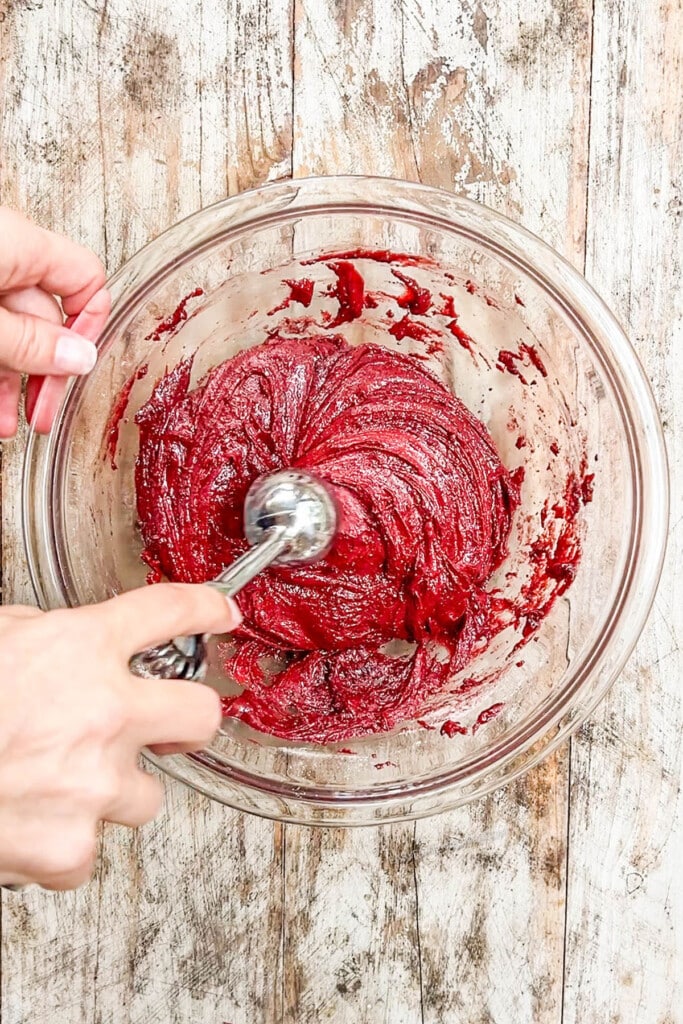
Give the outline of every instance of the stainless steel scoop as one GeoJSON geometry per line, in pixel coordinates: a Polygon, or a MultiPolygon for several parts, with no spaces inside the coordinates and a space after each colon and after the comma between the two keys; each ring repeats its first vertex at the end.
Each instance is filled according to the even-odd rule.
{"type": "MultiPolygon", "coordinates": [[[[244,508],[244,528],[246,537],[252,547],[209,584],[227,597],[233,597],[260,572],[271,564],[307,564],[318,560],[328,552],[336,532],[337,516],[334,500],[325,486],[315,478],[304,472],[288,470],[274,473],[257,479],[248,492],[244,508]]],[[[207,634],[175,638],[168,643],[141,652],[130,659],[131,672],[143,677],[198,680],[205,676],[207,665],[206,650],[207,634]]]]}

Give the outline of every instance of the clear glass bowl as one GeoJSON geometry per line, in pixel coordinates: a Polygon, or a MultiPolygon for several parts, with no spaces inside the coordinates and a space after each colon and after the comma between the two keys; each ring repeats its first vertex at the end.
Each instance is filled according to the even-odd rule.
{"type": "MultiPolygon", "coordinates": [[[[225,804],[274,818],[308,823],[367,824],[425,815],[451,808],[508,782],[552,751],[586,718],[622,668],[644,625],[660,574],[667,530],[668,488],[662,432],[650,389],[630,344],[609,311],[580,275],[539,239],[490,210],[439,190],[387,179],[339,177],[273,183],[201,211],[171,228],[132,258],[112,279],[113,313],[101,341],[98,367],[87,380],[72,381],[49,438],[31,435],[26,452],[23,499],[25,539],[33,582],[40,605],[45,609],[98,601],[145,581],[132,484],[138,436],[133,417],[166,367],[195,352],[194,379],[238,350],[263,342],[266,332],[302,310],[275,309],[288,294],[284,279],[303,274],[300,261],[322,254],[364,248],[430,257],[433,263],[408,271],[415,278],[455,296],[460,326],[474,338],[476,353],[454,342],[430,360],[432,367],[487,424],[508,467],[527,466],[521,508],[514,523],[510,556],[492,582],[506,588],[511,567],[522,572],[544,502],[560,494],[568,472],[587,457],[595,473],[594,496],[582,513],[583,555],[577,577],[528,645],[517,651],[518,634],[510,627],[461,674],[489,682],[463,692],[462,677],[425,707],[420,723],[408,722],[391,732],[328,746],[290,743],[257,733],[240,722],[228,719],[212,748],[192,756],[150,757],[164,771],[225,804]],[[498,366],[497,352],[523,340],[533,342],[548,370],[547,379],[536,372],[531,388],[498,366]],[[127,408],[115,436],[116,471],[105,451],[113,402],[127,382],[132,382],[127,408]],[[439,726],[455,718],[468,731],[447,736],[439,726]],[[473,729],[482,712],[494,707],[489,722],[473,729]],[[559,457],[548,459],[549,441],[555,440],[559,457]],[[136,371],[146,363],[150,372],[136,380],[136,371]]],[[[352,342],[372,340],[406,350],[420,349],[420,342],[391,338],[382,306],[338,330],[352,342]]],[[[333,274],[324,262],[306,265],[306,274],[323,283],[307,314],[318,321],[333,299],[324,294],[333,274]]],[[[399,284],[382,261],[359,260],[373,288],[394,295],[399,284]]],[[[209,680],[221,690],[231,690],[214,656],[209,680]]]]}

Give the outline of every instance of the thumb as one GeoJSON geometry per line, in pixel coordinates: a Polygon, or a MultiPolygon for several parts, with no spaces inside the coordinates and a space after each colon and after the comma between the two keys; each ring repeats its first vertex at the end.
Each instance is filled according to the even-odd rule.
{"type": "Polygon", "coordinates": [[[93,343],[63,326],[25,313],[11,312],[0,306],[0,366],[17,372],[35,374],[53,374],[63,376],[86,374],[93,369],[97,358],[97,350],[93,343]]]}
{"type": "MultiPolygon", "coordinates": [[[[60,377],[31,374],[27,383],[25,405],[27,422],[39,433],[49,433],[59,408],[66,388],[66,379],[60,377]]],[[[107,288],[101,288],[89,301],[80,314],[67,320],[67,327],[82,337],[94,341],[98,338],[103,329],[111,309],[111,296],[107,288]]]]}

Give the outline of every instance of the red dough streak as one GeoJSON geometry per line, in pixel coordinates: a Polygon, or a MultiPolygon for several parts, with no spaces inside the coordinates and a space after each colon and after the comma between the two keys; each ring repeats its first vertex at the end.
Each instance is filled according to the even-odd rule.
{"type": "Polygon", "coordinates": [[[172,333],[180,324],[188,319],[188,314],[187,307],[191,299],[198,297],[204,294],[203,289],[198,287],[185,296],[174,311],[170,316],[160,321],[156,328],[145,337],[145,340],[160,341],[164,334],[172,333]]]}

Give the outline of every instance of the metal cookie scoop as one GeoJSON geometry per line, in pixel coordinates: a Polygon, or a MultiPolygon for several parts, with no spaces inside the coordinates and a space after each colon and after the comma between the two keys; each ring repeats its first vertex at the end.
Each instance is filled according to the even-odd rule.
{"type": "MultiPolygon", "coordinates": [[[[208,583],[227,597],[233,597],[260,572],[271,564],[307,564],[318,560],[328,552],[336,532],[337,516],[334,500],[325,486],[307,473],[288,470],[257,478],[248,492],[244,508],[244,528],[246,537],[252,547],[214,580],[208,583]]],[[[203,679],[207,669],[206,648],[207,634],[176,638],[170,642],[141,652],[132,658],[130,664],[131,671],[139,676],[195,680],[203,679]]]]}

